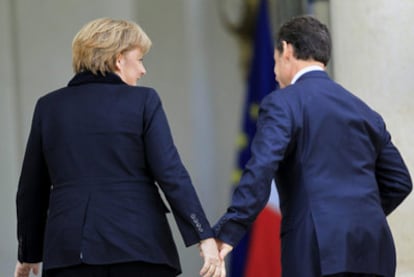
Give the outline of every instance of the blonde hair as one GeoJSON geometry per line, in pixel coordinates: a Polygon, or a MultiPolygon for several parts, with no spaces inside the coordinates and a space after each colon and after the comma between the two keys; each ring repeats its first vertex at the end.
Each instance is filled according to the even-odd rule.
{"type": "Polygon", "coordinates": [[[99,73],[104,75],[108,72],[114,72],[116,68],[116,60],[118,55],[138,47],[144,55],[148,52],[152,44],[149,38],[139,25],[131,21],[123,20],[117,20],[109,18],[100,18],[92,21],[83,26],[75,36],[72,43],[72,62],[73,72],[78,73],[84,71],[90,71],[95,75],[99,73]]]}

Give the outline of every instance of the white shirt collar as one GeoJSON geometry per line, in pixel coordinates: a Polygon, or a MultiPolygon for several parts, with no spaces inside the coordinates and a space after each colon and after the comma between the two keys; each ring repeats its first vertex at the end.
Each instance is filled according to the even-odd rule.
{"type": "Polygon", "coordinates": [[[313,65],[305,67],[296,73],[291,82],[291,84],[293,84],[303,75],[308,72],[313,71],[323,71],[325,70],[321,67],[317,65],[313,65]]]}

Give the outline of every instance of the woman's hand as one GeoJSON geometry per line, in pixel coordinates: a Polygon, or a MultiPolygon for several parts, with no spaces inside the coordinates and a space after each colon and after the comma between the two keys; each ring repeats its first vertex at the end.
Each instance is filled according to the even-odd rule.
{"type": "Polygon", "coordinates": [[[202,268],[200,271],[200,275],[204,277],[226,277],[225,264],[224,260],[220,260],[219,253],[216,242],[214,238],[207,238],[209,239],[202,240],[199,245],[200,249],[200,254],[204,259],[204,263],[202,268]]]}
{"type": "Polygon", "coordinates": [[[38,275],[39,271],[40,264],[38,263],[20,263],[19,260],[16,264],[15,270],[14,277],[29,277],[31,271],[35,274],[33,275],[38,275]]]}

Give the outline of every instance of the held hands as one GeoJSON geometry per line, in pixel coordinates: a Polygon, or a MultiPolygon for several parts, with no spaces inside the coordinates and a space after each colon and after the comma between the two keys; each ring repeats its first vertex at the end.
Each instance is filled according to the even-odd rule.
{"type": "Polygon", "coordinates": [[[216,242],[214,238],[207,238],[209,239],[202,240],[199,245],[200,251],[200,255],[204,260],[203,266],[200,271],[200,275],[204,277],[225,277],[226,275],[225,264],[224,259],[220,259],[219,252],[216,242]]]}
{"type": "Polygon", "coordinates": [[[16,264],[15,270],[14,277],[29,277],[31,271],[35,274],[33,275],[38,275],[39,271],[39,268],[40,264],[38,263],[20,263],[19,260],[16,264]]]}
{"type": "Polygon", "coordinates": [[[219,251],[220,258],[223,262],[225,258],[233,249],[233,246],[230,245],[220,240],[216,239],[217,246],[219,251]]]}

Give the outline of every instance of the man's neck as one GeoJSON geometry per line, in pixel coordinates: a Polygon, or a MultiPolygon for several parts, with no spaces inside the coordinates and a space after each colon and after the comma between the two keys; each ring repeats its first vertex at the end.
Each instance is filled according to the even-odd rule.
{"type": "Polygon", "coordinates": [[[297,60],[296,68],[295,73],[291,81],[291,84],[293,84],[304,74],[310,71],[319,70],[325,70],[325,67],[323,63],[315,61],[307,61],[297,60]]]}
{"type": "Polygon", "coordinates": [[[325,65],[321,62],[316,61],[312,60],[297,60],[296,63],[295,67],[296,69],[296,73],[303,69],[304,68],[311,66],[318,66],[322,68],[323,69],[325,69],[325,65]]]}

